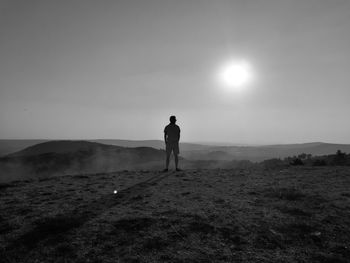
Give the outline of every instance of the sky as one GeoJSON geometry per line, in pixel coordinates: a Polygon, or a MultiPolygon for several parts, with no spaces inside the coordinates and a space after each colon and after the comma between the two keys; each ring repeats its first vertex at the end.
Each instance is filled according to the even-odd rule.
{"type": "Polygon", "coordinates": [[[129,139],[134,140],[163,139],[163,127],[168,124],[170,115],[176,115],[181,131],[181,140],[188,142],[223,142],[237,144],[270,144],[315,142],[350,143],[350,124],[348,115],[350,111],[350,1],[346,0],[125,0],[104,1],[76,0],[31,0],[0,0],[0,139],[129,139]],[[217,77],[219,69],[232,59],[245,60],[252,68],[252,81],[238,90],[226,87],[217,77]]]}

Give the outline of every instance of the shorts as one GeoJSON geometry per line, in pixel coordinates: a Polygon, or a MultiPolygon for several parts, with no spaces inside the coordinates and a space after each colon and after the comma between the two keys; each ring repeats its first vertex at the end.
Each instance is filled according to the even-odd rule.
{"type": "Polygon", "coordinates": [[[179,143],[177,142],[167,142],[166,145],[166,151],[167,155],[170,155],[173,150],[174,154],[174,155],[178,155],[179,153],[179,143]]]}

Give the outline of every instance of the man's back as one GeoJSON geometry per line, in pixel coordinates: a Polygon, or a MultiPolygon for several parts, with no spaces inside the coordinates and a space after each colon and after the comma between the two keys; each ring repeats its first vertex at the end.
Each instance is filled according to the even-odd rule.
{"type": "Polygon", "coordinates": [[[180,129],[178,125],[170,123],[165,127],[164,132],[165,132],[167,136],[167,140],[170,142],[178,142],[180,137],[180,129]]]}
{"type": "Polygon", "coordinates": [[[174,153],[175,161],[176,171],[181,171],[178,167],[179,144],[180,136],[180,130],[179,126],[175,124],[176,122],[176,117],[174,116],[170,116],[169,121],[170,119],[170,124],[167,125],[164,130],[164,138],[166,145],[166,169],[163,170],[167,173],[169,164],[170,156],[172,152],[174,153]]]}

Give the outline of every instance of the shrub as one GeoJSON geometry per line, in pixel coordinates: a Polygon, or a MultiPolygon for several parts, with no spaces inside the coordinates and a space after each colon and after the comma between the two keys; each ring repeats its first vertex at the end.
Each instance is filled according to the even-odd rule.
{"type": "Polygon", "coordinates": [[[296,166],[300,165],[304,165],[304,163],[300,158],[296,158],[289,164],[296,166]]]}
{"type": "Polygon", "coordinates": [[[317,159],[311,164],[314,166],[326,166],[327,164],[327,162],[325,160],[321,159],[317,159]]]}
{"type": "Polygon", "coordinates": [[[286,166],[286,162],[285,162],[282,160],[278,158],[273,158],[275,159],[269,159],[262,162],[263,167],[265,168],[272,169],[274,168],[279,169],[286,166]]]}

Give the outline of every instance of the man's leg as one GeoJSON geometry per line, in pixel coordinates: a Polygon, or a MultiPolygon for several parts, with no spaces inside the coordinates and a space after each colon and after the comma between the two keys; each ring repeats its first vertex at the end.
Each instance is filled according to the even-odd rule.
{"type": "Polygon", "coordinates": [[[177,171],[178,169],[178,154],[176,154],[174,152],[175,161],[175,165],[177,171]]]}
{"type": "Polygon", "coordinates": [[[169,145],[170,144],[166,143],[166,150],[165,148],[166,152],[166,167],[163,171],[163,172],[167,172],[168,170],[170,157],[171,151],[169,147],[169,145]]]}
{"type": "Polygon", "coordinates": [[[168,170],[170,157],[170,153],[167,152],[166,155],[166,170],[168,170]]]}
{"type": "Polygon", "coordinates": [[[178,167],[178,160],[179,150],[179,146],[178,141],[174,146],[174,151],[175,163],[176,171],[181,171],[178,167]]]}

